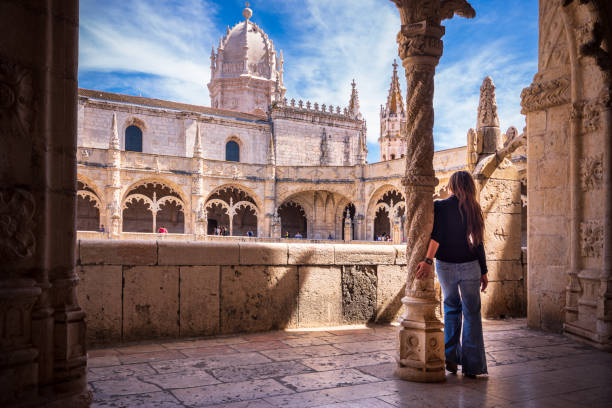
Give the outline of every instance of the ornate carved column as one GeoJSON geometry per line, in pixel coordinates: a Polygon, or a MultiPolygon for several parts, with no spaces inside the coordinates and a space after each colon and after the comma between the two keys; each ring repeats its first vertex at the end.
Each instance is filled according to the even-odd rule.
{"type": "Polygon", "coordinates": [[[111,135],[109,143],[109,148],[107,152],[108,182],[106,188],[106,192],[108,219],[107,223],[109,230],[109,235],[111,239],[119,239],[121,231],[121,216],[122,212],[121,203],[121,160],[120,143],[118,135],[116,114],[113,113],[111,128],[111,135]]]}
{"type": "Polygon", "coordinates": [[[192,179],[191,203],[194,231],[195,240],[207,235],[207,211],[204,207],[203,196],[203,182],[204,164],[203,153],[201,145],[201,136],[199,124],[196,121],[196,135],[194,143],[192,169],[193,170],[192,179]]]}
{"type": "Polygon", "coordinates": [[[425,382],[443,381],[445,377],[443,323],[436,317],[435,310],[438,303],[434,289],[433,275],[424,280],[415,280],[415,273],[418,263],[424,259],[433,223],[433,200],[434,188],[437,184],[433,168],[433,125],[434,121],[433,102],[435,68],[443,51],[442,37],[445,31],[440,22],[456,14],[471,18],[476,15],[473,9],[466,0],[392,0],[399,9],[402,25],[397,37],[400,57],[406,72],[407,88],[407,144],[406,171],[403,183],[406,188],[407,261],[408,275],[406,294],[402,301],[406,309],[400,320],[400,349],[395,374],[402,379],[425,382]]]}

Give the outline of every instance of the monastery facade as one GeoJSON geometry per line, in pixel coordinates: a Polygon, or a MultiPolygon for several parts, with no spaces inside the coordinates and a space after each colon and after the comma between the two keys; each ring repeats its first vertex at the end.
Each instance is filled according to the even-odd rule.
{"type": "MultiPolygon", "coordinates": [[[[360,112],[358,92],[354,80],[346,108],[286,98],[283,80],[284,63],[282,53],[277,54],[272,41],[251,19],[252,11],[248,8],[243,11],[244,20],[228,30],[211,54],[211,79],[208,85],[212,108],[85,89],[79,89],[78,122],[78,203],[77,228],[81,237],[145,238],[164,226],[175,239],[202,239],[224,226],[232,236],[293,237],[298,233],[309,239],[373,240],[384,233],[400,243],[404,236],[402,219],[405,203],[402,182],[404,170],[406,114],[401,94],[395,61],[386,105],[382,107],[380,136],[381,162],[367,165],[366,124],[360,112]]],[[[451,173],[467,167],[466,146],[435,153],[434,164],[438,179],[437,196],[444,196],[446,182],[451,173]]]]}

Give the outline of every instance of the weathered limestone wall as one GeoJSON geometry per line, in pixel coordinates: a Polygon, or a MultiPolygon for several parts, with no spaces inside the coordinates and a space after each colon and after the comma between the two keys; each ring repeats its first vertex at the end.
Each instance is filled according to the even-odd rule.
{"type": "Polygon", "coordinates": [[[80,240],[78,246],[79,300],[87,313],[88,343],[104,343],[161,337],[183,337],[287,328],[325,326],[395,320],[399,315],[406,277],[405,246],[377,245],[345,245],[224,242],[120,241],[80,240]]]}
{"type": "Polygon", "coordinates": [[[205,158],[216,160],[225,160],[225,145],[230,140],[236,141],[240,147],[240,162],[265,164],[270,135],[270,126],[252,121],[216,117],[197,113],[176,112],[172,110],[112,102],[90,97],[80,96],[79,103],[78,145],[83,147],[107,149],[113,113],[117,115],[118,130],[121,151],[125,149],[125,129],[131,125],[136,125],[143,131],[143,153],[158,154],[167,156],[192,157],[196,130],[196,126],[199,124],[202,137],[202,149],[205,158]]]}
{"type": "Polygon", "coordinates": [[[528,270],[528,322],[530,326],[565,332],[575,338],[602,348],[612,349],[612,228],[612,139],[612,86],[609,71],[610,63],[609,46],[611,40],[612,3],[608,1],[566,1],[540,0],[540,35],[538,72],[531,85],[522,92],[522,105],[527,123],[528,147],[528,270]]]}

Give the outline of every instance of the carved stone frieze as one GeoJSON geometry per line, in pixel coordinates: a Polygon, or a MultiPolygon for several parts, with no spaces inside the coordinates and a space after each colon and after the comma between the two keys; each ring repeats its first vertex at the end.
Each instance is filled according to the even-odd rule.
{"type": "Polygon", "coordinates": [[[0,259],[21,259],[30,257],[34,254],[36,247],[36,242],[34,234],[34,216],[36,209],[35,199],[31,193],[21,188],[0,188],[0,259]]]}
{"type": "Polygon", "coordinates": [[[586,221],[580,223],[580,235],[581,255],[584,257],[600,258],[603,248],[603,225],[601,220],[597,220],[595,221],[586,221]]]}
{"type": "Polygon", "coordinates": [[[546,109],[550,107],[566,104],[570,102],[570,77],[561,77],[545,82],[535,82],[521,92],[521,113],[525,114],[532,112],[546,109]]]}
{"type": "Polygon", "coordinates": [[[601,189],[603,182],[603,153],[600,154],[583,158],[580,163],[581,178],[583,191],[592,191],[601,189]]]}
{"type": "Polygon", "coordinates": [[[34,96],[32,81],[31,71],[17,64],[12,63],[0,56],[0,136],[24,137],[29,135],[32,129],[34,108],[33,104],[34,96]]]}

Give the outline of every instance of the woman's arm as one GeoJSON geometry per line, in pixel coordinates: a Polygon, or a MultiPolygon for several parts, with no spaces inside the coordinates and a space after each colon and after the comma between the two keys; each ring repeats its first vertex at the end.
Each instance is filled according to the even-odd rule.
{"type": "Polygon", "coordinates": [[[418,279],[423,279],[429,277],[430,274],[433,268],[432,264],[428,263],[430,260],[433,264],[433,259],[436,253],[439,246],[439,243],[433,239],[430,239],[426,255],[426,260],[421,261],[417,266],[416,277],[418,279]]]}

